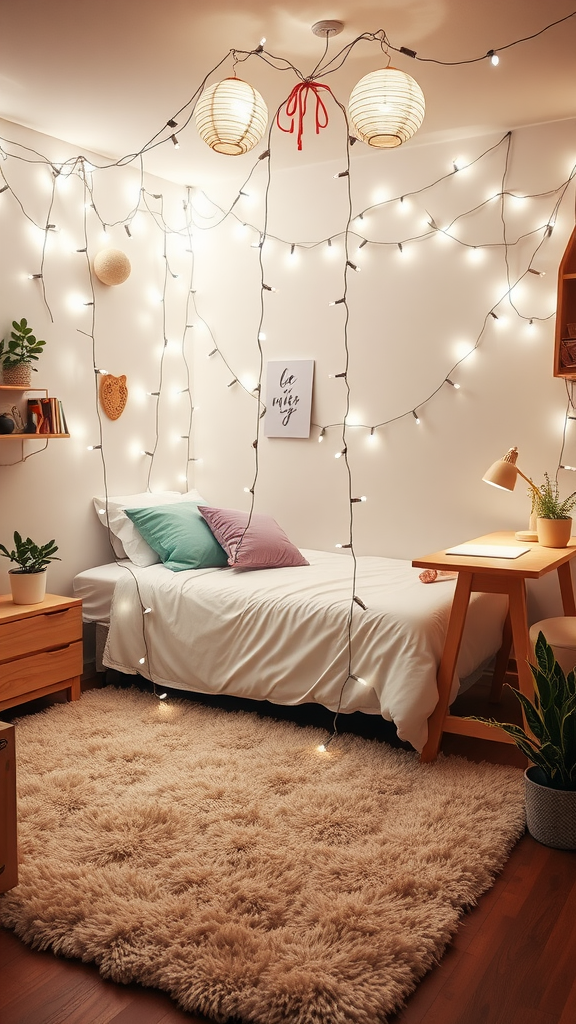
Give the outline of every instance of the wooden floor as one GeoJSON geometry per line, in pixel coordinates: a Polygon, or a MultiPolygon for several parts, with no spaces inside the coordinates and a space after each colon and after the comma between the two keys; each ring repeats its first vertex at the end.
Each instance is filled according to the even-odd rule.
{"type": "MultiPolygon", "coordinates": [[[[576,853],[552,850],[525,836],[517,845],[493,887],[467,915],[439,965],[426,976],[401,1012],[389,1019],[388,1024],[576,1024],[576,853]]],[[[123,986],[101,979],[95,966],[55,957],[51,953],[32,951],[10,932],[0,929],[0,1024],[182,1024],[204,1020],[179,1010],[168,996],[133,985],[123,986]]],[[[447,735],[442,746],[446,753],[464,754],[472,759],[524,764],[515,747],[447,735]]],[[[485,686],[478,686],[475,695],[464,695],[459,712],[484,714],[488,709],[485,686]]],[[[515,698],[511,697],[505,718],[510,721],[515,710],[515,698]]]]}

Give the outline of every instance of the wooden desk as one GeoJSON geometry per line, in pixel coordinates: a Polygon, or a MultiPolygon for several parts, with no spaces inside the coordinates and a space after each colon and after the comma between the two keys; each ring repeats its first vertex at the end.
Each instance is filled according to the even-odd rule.
{"type": "MultiPolygon", "coordinates": [[[[533,699],[532,675],[528,663],[530,650],[526,601],[526,579],[537,579],[553,570],[557,571],[565,615],[576,616],[576,605],[569,561],[576,556],[576,537],[565,548],[545,548],[536,543],[529,544],[529,551],[513,559],[447,555],[445,550],[413,561],[412,565],[419,568],[458,571],[458,576],[442,656],[437,676],[439,701],[428,722],[428,739],[421,756],[421,761],[433,761],[437,756],[443,731],[512,743],[506,734],[482,724],[453,716],[449,712],[449,697],[459,652],[471,592],[504,594],[508,596],[508,614],[504,628],[502,646],[497,659],[495,674],[496,689],[503,678],[512,643],[518,670],[518,685],[521,692],[533,699]]],[[[466,543],[522,547],[527,545],[515,540],[514,533],[501,531],[477,538],[466,543]]]]}

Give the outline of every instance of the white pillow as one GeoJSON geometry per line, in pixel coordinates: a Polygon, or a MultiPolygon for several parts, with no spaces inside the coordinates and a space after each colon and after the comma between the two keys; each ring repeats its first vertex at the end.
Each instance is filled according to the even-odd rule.
{"type": "Polygon", "coordinates": [[[130,519],[125,515],[124,508],[140,508],[171,504],[183,501],[203,501],[201,495],[194,489],[183,494],[177,491],[149,492],[120,496],[94,497],[94,504],[98,518],[106,529],[109,525],[111,542],[116,558],[128,558],[136,565],[143,567],[160,562],[160,557],[146,542],[130,519]]]}

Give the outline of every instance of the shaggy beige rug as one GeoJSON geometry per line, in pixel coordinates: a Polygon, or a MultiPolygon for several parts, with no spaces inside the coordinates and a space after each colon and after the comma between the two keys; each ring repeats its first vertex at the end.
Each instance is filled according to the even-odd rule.
{"type": "Polygon", "coordinates": [[[230,1017],[261,1024],[377,1024],[399,1006],[445,949],[463,912],[488,888],[524,827],[522,772],[448,757],[424,767],[413,754],[349,735],[337,738],[323,755],[316,750],[326,733],[241,712],[227,713],[181,699],[164,702],[138,691],[108,688],[85,693],[79,702],[56,706],[17,723],[21,883],[0,901],[0,921],[34,946],[99,964],[101,974],[118,982],[136,981],[165,990],[184,1008],[224,1022],[230,1017]]]}

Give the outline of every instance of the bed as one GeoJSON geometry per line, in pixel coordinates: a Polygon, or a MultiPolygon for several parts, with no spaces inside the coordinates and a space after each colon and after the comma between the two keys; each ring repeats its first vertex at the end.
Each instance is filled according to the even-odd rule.
{"type": "MultiPolygon", "coordinates": [[[[190,569],[174,572],[164,564],[138,565],[128,558],[82,572],[74,580],[75,596],[82,598],[84,620],[103,624],[108,633],[103,655],[104,666],[128,674],[139,674],[161,686],[207,694],[224,694],[287,705],[314,702],[345,713],[359,711],[395,722],[398,736],[421,752],[427,737],[427,721],[437,701],[436,673],[442,650],[455,584],[453,580],[425,585],[409,561],[372,556],[357,557],[355,586],[351,554],[303,549],[306,565],[246,571],[228,567],[190,569]],[[351,641],[351,678],[348,678],[349,634],[351,641]],[[364,608],[352,601],[353,592],[360,596],[364,608]]],[[[463,683],[476,679],[500,647],[507,602],[501,595],[472,594],[451,697],[452,701],[463,683]]]]}

